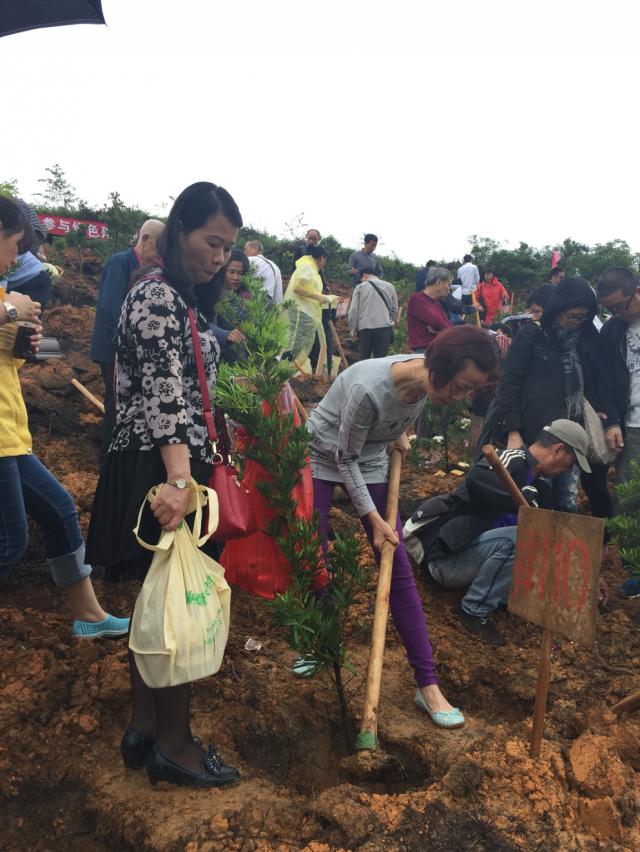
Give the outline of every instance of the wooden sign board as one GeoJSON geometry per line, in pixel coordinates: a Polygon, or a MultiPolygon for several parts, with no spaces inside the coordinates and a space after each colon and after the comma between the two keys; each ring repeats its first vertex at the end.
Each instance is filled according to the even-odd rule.
{"type": "Polygon", "coordinates": [[[604,519],[521,506],[518,517],[516,552],[508,607],[509,611],[570,640],[591,647],[594,641],[597,610],[598,585],[604,529],[604,519]]]}

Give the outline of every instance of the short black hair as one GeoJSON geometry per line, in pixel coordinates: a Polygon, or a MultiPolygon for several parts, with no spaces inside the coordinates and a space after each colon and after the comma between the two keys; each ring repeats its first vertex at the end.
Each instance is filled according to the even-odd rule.
{"type": "Polygon", "coordinates": [[[640,285],[640,281],[631,270],[623,267],[615,267],[605,272],[599,279],[597,285],[597,294],[599,298],[605,298],[620,290],[625,296],[630,297],[640,285]]]}
{"type": "Polygon", "coordinates": [[[317,260],[321,257],[327,257],[327,251],[325,247],[319,244],[317,245],[307,245],[305,248],[304,254],[312,257],[317,260]]]}
{"type": "Polygon", "coordinates": [[[557,266],[550,270],[549,277],[554,277],[560,273],[565,273],[565,269],[559,266],[557,266]]]}
{"type": "Polygon", "coordinates": [[[378,236],[372,233],[366,233],[364,236],[364,242],[365,244],[369,242],[378,242],[378,236]]]}
{"type": "Polygon", "coordinates": [[[473,261],[473,257],[471,255],[467,254],[465,254],[463,258],[463,262],[465,263],[473,261]]]}
{"type": "Polygon", "coordinates": [[[490,268],[486,268],[483,272],[483,276],[488,273],[492,275],[494,275],[494,271],[490,268]]]}

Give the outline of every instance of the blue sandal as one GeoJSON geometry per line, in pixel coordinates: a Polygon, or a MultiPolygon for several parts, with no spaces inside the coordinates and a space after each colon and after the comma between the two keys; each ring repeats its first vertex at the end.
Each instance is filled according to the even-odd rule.
{"type": "Polygon", "coordinates": [[[460,712],[459,708],[454,708],[449,711],[432,711],[426,702],[420,689],[417,689],[414,699],[415,704],[423,711],[429,715],[436,726],[443,728],[450,729],[460,728],[464,725],[465,721],[464,715],[460,712]]]}
{"type": "Polygon", "coordinates": [[[101,621],[97,622],[90,622],[78,620],[74,621],[72,627],[72,636],[79,638],[87,638],[118,637],[127,635],[129,628],[130,618],[118,618],[108,614],[107,617],[101,621]]]}

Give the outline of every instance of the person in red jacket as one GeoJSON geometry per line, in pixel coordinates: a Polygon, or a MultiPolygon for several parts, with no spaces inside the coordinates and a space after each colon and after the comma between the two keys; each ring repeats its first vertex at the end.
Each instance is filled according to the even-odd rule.
{"type": "Polygon", "coordinates": [[[413,352],[423,353],[439,332],[453,325],[448,316],[442,302],[448,296],[452,279],[451,271],[443,267],[433,266],[428,271],[424,289],[411,295],[407,304],[407,325],[409,346],[413,352]]]}
{"type": "Polygon", "coordinates": [[[483,318],[483,323],[489,325],[509,306],[509,295],[502,283],[495,277],[493,271],[489,270],[485,270],[483,276],[483,280],[478,286],[476,292],[476,296],[481,306],[484,310],[483,318]]]}

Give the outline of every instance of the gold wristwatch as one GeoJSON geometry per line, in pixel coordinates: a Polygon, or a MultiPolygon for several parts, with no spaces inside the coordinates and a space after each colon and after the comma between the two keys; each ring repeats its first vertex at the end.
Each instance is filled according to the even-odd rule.
{"type": "Polygon", "coordinates": [[[169,484],[181,490],[186,489],[188,485],[188,481],[183,478],[178,478],[173,480],[167,480],[167,484],[169,484]]]}

